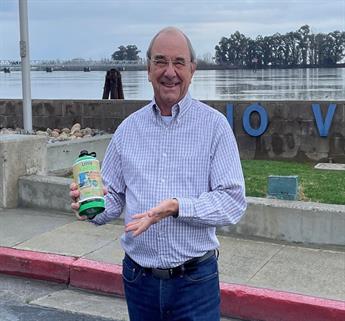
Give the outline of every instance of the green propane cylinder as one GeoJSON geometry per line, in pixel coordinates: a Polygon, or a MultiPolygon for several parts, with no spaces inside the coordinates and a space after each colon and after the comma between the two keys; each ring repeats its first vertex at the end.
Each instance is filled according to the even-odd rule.
{"type": "Polygon", "coordinates": [[[102,178],[101,178],[99,161],[96,158],[96,153],[94,152],[89,153],[85,150],[81,150],[79,157],[75,161],[73,165],[73,173],[74,179],[78,187],[80,194],[79,202],[80,206],[79,211],[79,215],[83,215],[88,217],[90,219],[94,218],[98,214],[104,211],[105,207],[105,202],[104,198],[102,178]]]}

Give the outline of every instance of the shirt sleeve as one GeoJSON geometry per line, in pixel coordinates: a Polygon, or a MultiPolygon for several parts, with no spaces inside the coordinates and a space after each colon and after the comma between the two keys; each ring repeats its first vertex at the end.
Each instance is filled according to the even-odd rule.
{"type": "Polygon", "coordinates": [[[118,129],[114,134],[110,142],[106,151],[104,159],[102,165],[102,176],[104,184],[108,190],[108,192],[105,196],[105,211],[95,217],[91,222],[100,225],[105,224],[110,221],[120,216],[124,207],[125,201],[125,185],[122,171],[122,167],[120,154],[119,150],[121,147],[120,130],[118,129]]]}
{"type": "Polygon", "coordinates": [[[183,220],[190,223],[203,224],[214,226],[236,224],[244,214],[246,209],[245,190],[245,185],[237,144],[232,130],[225,117],[223,117],[215,129],[215,136],[212,143],[211,154],[211,163],[209,177],[209,191],[203,193],[198,197],[191,198],[187,197],[176,197],[179,203],[179,207],[178,220],[183,220]]]}

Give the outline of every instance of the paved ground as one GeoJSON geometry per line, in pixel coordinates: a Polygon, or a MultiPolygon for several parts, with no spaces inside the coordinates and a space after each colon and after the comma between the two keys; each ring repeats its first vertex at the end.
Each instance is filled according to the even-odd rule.
{"type": "MultiPolygon", "coordinates": [[[[341,247],[332,248],[328,247],[322,248],[292,244],[271,242],[255,239],[246,239],[219,235],[220,249],[219,265],[221,282],[288,292],[330,300],[339,300],[343,302],[345,312],[345,249],[341,247]]],[[[75,217],[71,214],[24,209],[0,209],[0,248],[4,247],[64,255],[87,259],[112,264],[121,264],[123,255],[119,240],[123,230],[122,222],[116,222],[102,226],[98,226],[85,222],[76,221],[75,217]]],[[[44,305],[48,307],[51,301],[56,302],[56,298],[69,298],[67,302],[62,303],[64,307],[70,302],[74,302],[75,292],[68,288],[44,299],[44,305]]],[[[115,305],[113,297],[110,303],[105,306],[115,305]]],[[[93,294],[90,296],[96,300],[97,296],[93,294]]],[[[36,302],[43,302],[42,298],[36,302]]]]}
{"type": "MultiPolygon", "coordinates": [[[[68,288],[64,285],[48,282],[22,278],[4,275],[0,275],[0,321],[68,321],[128,321],[128,317],[126,304],[124,300],[113,296],[107,296],[68,288]]],[[[242,321],[238,319],[222,318],[222,321],[242,321]]]]}
{"type": "MultiPolygon", "coordinates": [[[[330,249],[314,248],[288,244],[238,238],[220,235],[219,239],[221,244],[219,262],[221,281],[228,283],[235,283],[286,291],[326,298],[341,300],[345,300],[345,252],[343,248],[330,249]]],[[[123,231],[123,225],[109,224],[102,226],[95,226],[89,223],[76,221],[73,215],[67,215],[55,212],[38,211],[38,210],[11,209],[9,210],[0,210],[0,246],[80,257],[108,263],[122,264],[123,252],[120,246],[119,239],[123,231]]]]}

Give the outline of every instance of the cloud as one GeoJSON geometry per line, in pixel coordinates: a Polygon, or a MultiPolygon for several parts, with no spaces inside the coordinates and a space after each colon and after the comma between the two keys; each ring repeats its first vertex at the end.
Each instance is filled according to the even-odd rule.
{"type": "MultiPolygon", "coordinates": [[[[270,35],[278,32],[283,34],[297,29],[303,25],[308,24],[315,33],[339,30],[345,30],[345,0],[302,0],[298,1],[248,0],[237,1],[219,0],[169,0],[163,1],[155,0],[137,1],[101,0],[29,0],[29,22],[31,59],[51,59],[60,58],[64,59],[77,57],[94,58],[98,59],[104,57],[108,58],[120,45],[135,44],[141,51],[141,57],[145,54],[149,41],[158,30],[169,25],[173,25],[183,29],[193,42],[197,54],[201,55],[207,52],[214,54],[214,48],[218,43],[222,36],[228,36],[237,30],[249,37],[256,38],[257,35],[270,35]]],[[[8,59],[19,56],[18,48],[19,34],[18,10],[17,1],[11,0],[0,0],[0,59],[8,59]]]]}

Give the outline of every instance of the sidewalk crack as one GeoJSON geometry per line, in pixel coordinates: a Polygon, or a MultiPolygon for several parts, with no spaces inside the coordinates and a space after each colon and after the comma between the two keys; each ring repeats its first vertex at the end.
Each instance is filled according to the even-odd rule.
{"type": "Polygon", "coordinates": [[[263,265],[250,277],[248,281],[250,281],[265,267],[271,260],[273,258],[283,250],[286,246],[287,245],[282,245],[269,259],[268,258],[264,264],[263,262],[263,265]]]}
{"type": "MultiPolygon", "coordinates": [[[[105,247],[106,246],[107,246],[113,242],[114,242],[114,239],[107,241],[106,243],[92,250],[81,255],[80,258],[84,258],[89,255],[94,253],[99,250],[105,247]]],[[[115,240],[116,242],[116,239],[115,240]]]]}

